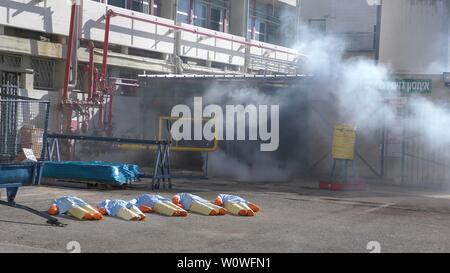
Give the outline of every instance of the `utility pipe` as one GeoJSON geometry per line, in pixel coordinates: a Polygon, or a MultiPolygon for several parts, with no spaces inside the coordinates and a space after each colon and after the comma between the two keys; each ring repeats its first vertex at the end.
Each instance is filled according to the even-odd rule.
{"type": "Polygon", "coordinates": [[[93,98],[94,94],[94,85],[96,85],[95,76],[94,54],[94,44],[90,41],[88,45],[89,55],[89,59],[88,84],[89,84],[88,91],[88,98],[89,100],[93,98]]]}
{"type": "Polygon", "coordinates": [[[72,68],[72,79],[73,80],[69,81],[69,86],[75,87],[77,85],[78,81],[78,49],[80,45],[80,38],[81,20],[82,0],[74,0],[74,3],[78,3],[76,7],[76,11],[74,25],[73,39],[72,52],[72,58],[71,62],[72,68]]]}
{"type": "Polygon", "coordinates": [[[67,100],[68,96],[68,92],[70,77],[70,68],[72,57],[73,38],[74,34],[74,25],[76,17],[77,10],[77,6],[75,1],[71,8],[71,14],[69,30],[69,35],[67,43],[66,59],[65,74],[63,92],[62,99],[63,101],[67,100]]]}
{"type": "Polygon", "coordinates": [[[109,41],[110,23],[111,17],[116,15],[115,11],[109,10],[108,10],[105,16],[105,30],[104,37],[103,56],[102,68],[101,72],[103,80],[106,81],[107,77],[107,71],[108,51],[109,41]]]}

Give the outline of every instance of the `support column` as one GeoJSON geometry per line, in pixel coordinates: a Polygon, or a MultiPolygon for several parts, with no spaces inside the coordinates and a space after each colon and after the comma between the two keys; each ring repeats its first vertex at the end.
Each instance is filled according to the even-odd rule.
{"type": "Polygon", "coordinates": [[[173,20],[175,20],[176,14],[176,8],[177,0],[165,0],[163,1],[159,1],[159,5],[160,3],[161,7],[159,7],[161,15],[161,17],[173,20]]]}
{"type": "Polygon", "coordinates": [[[37,72],[31,69],[32,66],[31,61],[31,57],[29,56],[22,56],[21,68],[28,72],[23,73],[21,73],[20,78],[19,86],[29,91],[29,92],[33,90],[34,88],[34,74],[32,74],[37,72]],[[29,72],[33,72],[31,73],[27,73],[29,72]]]}
{"type": "Polygon", "coordinates": [[[239,1],[235,0],[230,2],[229,25],[229,33],[235,35],[245,37],[247,36],[247,32],[249,16],[249,0],[243,0],[239,1]]]}

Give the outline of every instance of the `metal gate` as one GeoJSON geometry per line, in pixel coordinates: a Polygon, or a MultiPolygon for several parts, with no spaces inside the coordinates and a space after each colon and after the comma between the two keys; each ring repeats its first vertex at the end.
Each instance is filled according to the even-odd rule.
{"type": "MultiPolygon", "coordinates": [[[[427,119],[426,115],[422,112],[414,111],[414,118],[409,118],[412,113],[411,109],[405,109],[401,163],[402,173],[402,184],[422,187],[439,187],[450,184],[450,146],[440,143],[439,139],[440,135],[436,135],[436,141],[427,141],[427,137],[423,133],[424,128],[420,128],[420,124],[426,124],[433,121],[427,119]]],[[[443,131],[449,128],[442,128],[443,131]]]]}
{"type": "MultiPolygon", "coordinates": [[[[308,113],[309,117],[309,147],[308,158],[309,156],[308,170],[311,174],[318,175],[329,175],[331,172],[333,161],[331,153],[332,141],[334,130],[334,126],[339,123],[338,115],[339,111],[336,107],[334,102],[323,100],[317,101],[309,101],[308,105],[309,109],[308,113]]],[[[384,178],[385,156],[385,139],[386,133],[383,124],[377,124],[376,128],[368,132],[357,132],[357,136],[355,148],[355,174],[357,177],[371,180],[379,180],[384,178]]],[[[383,109],[379,109],[372,114],[383,115],[383,109]]],[[[369,115],[366,122],[371,122],[369,115]]]]}
{"type": "MultiPolygon", "coordinates": [[[[0,124],[0,156],[2,159],[13,158],[16,156],[17,150],[17,111],[18,109],[17,104],[8,103],[4,101],[0,103],[0,105],[2,110],[0,116],[1,123],[0,124]]],[[[18,90],[19,74],[17,73],[6,72],[0,71],[0,100],[8,99],[9,96],[18,96],[18,90]]]]}

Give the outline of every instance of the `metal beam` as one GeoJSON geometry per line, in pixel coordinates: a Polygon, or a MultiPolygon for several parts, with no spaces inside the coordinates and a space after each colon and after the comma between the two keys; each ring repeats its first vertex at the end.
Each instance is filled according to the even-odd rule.
{"type": "Polygon", "coordinates": [[[150,140],[135,139],[121,138],[108,137],[92,136],[79,135],[63,134],[49,134],[48,133],[47,138],[61,139],[74,140],[95,141],[104,142],[113,142],[120,143],[137,144],[160,145],[168,145],[169,143],[168,141],[150,140]]]}

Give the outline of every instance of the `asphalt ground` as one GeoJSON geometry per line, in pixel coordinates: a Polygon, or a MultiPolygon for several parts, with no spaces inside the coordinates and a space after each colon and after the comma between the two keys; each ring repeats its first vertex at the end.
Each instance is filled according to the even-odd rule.
{"type": "MultiPolygon", "coordinates": [[[[380,252],[450,252],[450,192],[403,188],[390,186],[370,185],[368,190],[363,192],[331,192],[318,189],[317,180],[300,180],[289,182],[242,182],[219,180],[190,180],[174,180],[174,189],[156,192],[170,198],[175,192],[191,192],[213,201],[217,193],[229,193],[239,195],[261,206],[262,210],[254,217],[239,217],[230,215],[214,217],[191,214],[184,218],[162,216],[150,213],[144,222],[130,222],[110,217],[100,221],[80,221],[65,216],[57,217],[68,226],[62,227],[49,226],[44,219],[25,211],[0,205],[0,252],[68,252],[73,241],[79,244],[81,252],[356,252],[370,252],[372,245],[379,246],[380,252]]],[[[53,200],[63,195],[77,196],[94,205],[104,199],[131,199],[140,194],[153,192],[141,186],[131,189],[109,190],[85,189],[39,186],[20,189],[16,202],[45,212],[53,200]]]]}

